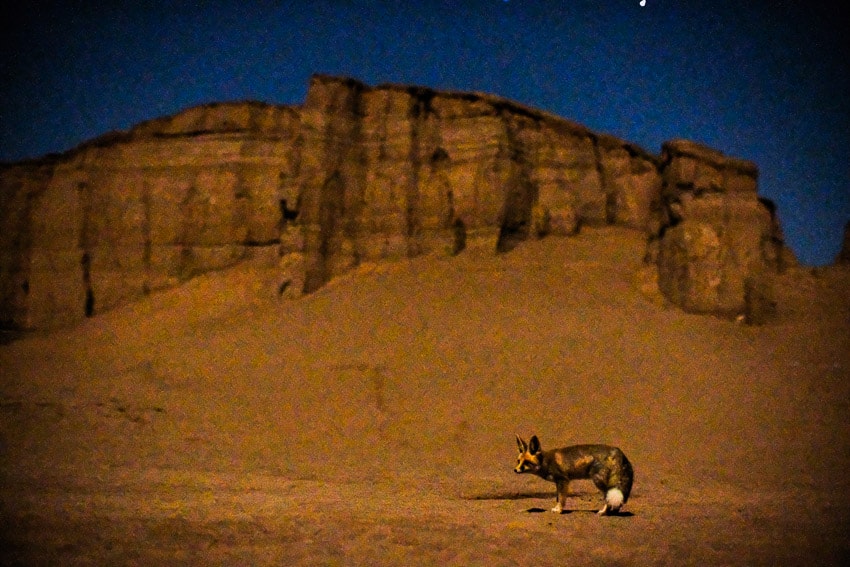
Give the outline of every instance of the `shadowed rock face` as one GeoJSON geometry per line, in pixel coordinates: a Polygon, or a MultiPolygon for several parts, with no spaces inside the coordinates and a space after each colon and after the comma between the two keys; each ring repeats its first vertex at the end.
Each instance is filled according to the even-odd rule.
{"type": "Polygon", "coordinates": [[[646,231],[664,295],[685,310],[710,313],[741,313],[748,283],[781,268],[784,247],[773,209],[756,195],[756,166],[686,141],[665,143],[663,160],[634,145],[549,114],[495,96],[394,85],[371,87],[350,79],[314,75],[304,105],[292,108],[251,102],[204,105],[98,138],[62,155],[0,168],[0,324],[7,329],[47,328],[67,324],[133,300],[153,290],[174,286],[197,274],[252,260],[277,271],[282,295],[307,293],[364,261],[409,257],[429,252],[452,255],[473,244],[505,252],[526,238],[574,234],[582,224],[617,224],[646,231]]]}

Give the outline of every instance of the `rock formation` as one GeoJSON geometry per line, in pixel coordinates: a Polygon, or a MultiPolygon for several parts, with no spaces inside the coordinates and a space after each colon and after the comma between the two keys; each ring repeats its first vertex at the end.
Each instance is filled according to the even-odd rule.
{"type": "Polygon", "coordinates": [[[795,261],[786,248],[773,203],[757,195],[757,167],[753,163],[725,156],[720,152],[689,141],[675,140],[662,145],[662,217],[657,246],[658,281],[663,294],[675,304],[690,312],[737,316],[743,315],[748,322],[763,323],[773,311],[771,276],[795,261]]]}
{"type": "Polygon", "coordinates": [[[311,292],[362,261],[416,256],[428,252],[455,254],[474,241],[505,252],[527,237],[574,234],[582,224],[620,224],[647,232],[662,291],[675,304],[694,312],[737,314],[746,310],[747,296],[781,266],[784,247],[772,206],[756,195],[756,167],[689,142],[669,142],[661,159],[634,145],[555,116],[496,96],[398,85],[371,87],[350,79],[314,75],[304,105],[289,107],[250,102],[205,105],[101,137],[61,155],[0,167],[0,325],[9,329],[49,328],[77,321],[199,274],[250,260],[279,270],[281,293],[311,292]]]}
{"type": "Polygon", "coordinates": [[[129,132],[103,136],[63,155],[42,161],[9,166],[0,171],[3,198],[0,217],[4,229],[0,270],[0,319],[5,327],[32,329],[62,325],[130,301],[153,290],[173,286],[198,273],[227,266],[253,255],[276,252],[280,237],[282,186],[292,177],[295,141],[298,131],[298,111],[289,108],[247,103],[212,105],[191,109],[174,117],[143,123],[129,132]]]}
{"type": "Polygon", "coordinates": [[[367,259],[413,256],[429,251],[458,253],[468,238],[488,239],[494,250],[505,251],[529,235],[572,234],[581,222],[604,224],[612,221],[644,229],[651,223],[651,201],[661,187],[656,158],[628,143],[595,134],[576,124],[490,95],[438,92],[423,88],[390,85],[371,89],[355,81],[315,77],[301,112],[299,208],[303,230],[305,261],[305,291],[312,291],[334,276],[367,259]]]}

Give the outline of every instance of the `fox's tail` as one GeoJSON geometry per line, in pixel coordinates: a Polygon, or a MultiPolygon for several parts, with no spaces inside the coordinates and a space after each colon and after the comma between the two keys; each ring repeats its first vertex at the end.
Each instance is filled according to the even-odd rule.
{"type": "Polygon", "coordinates": [[[616,512],[620,509],[625,502],[625,497],[623,492],[618,488],[610,488],[606,493],[605,497],[605,501],[608,509],[616,512]]]}
{"type": "Polygon", "coordinates": [[[606,491],[605,498],[606,504],[608,509],[615,512],[619,510],[628,500],[632,487],[634,475],[633,469],[631,464],[624,454],[620,453],[620,461],[619,465],[615,470],[610,479],[610,488],[606,491]]]}

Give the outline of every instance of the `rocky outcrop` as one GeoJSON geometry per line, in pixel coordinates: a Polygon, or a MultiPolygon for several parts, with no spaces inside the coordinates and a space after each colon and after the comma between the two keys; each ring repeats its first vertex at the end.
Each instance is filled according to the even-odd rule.
{"type": "Polygon", "coordinates": [[[424,88],[388,85],[372,89],[354,81],[317,76],[313,81],[301,113],[300,212],[304,239],[305,291],[312,291],[332,277],[367,259],[415,256],[425,252],[458,253],[469,239],[485,239],[494,250],[505,251],[529,236],[574,234],[580,223],[618,223],[643,229],[651,225],[651,202],[660,188],[657,159],[636,147],[613,138],[596,135],[580,125],[493,96],[470,93],[439,92],[424,88]]]}
{"type": "Polygon", "coordinates": [[[216,104],[192,109],[173,117],[143,123],[129,132],[108,135],[43,163],[11,165],[0,171],[3,201],[0,222],[14,230],[4,231],[0,269],[0,320],[5,327],[31,329],[63,325],[133,300],[153,290],[173,286],[199,273],[231,265],[252,256],[267,254],[277,258],[282,204],[287,198],[285,187],[297,166],[293,143],[298,133],[298,112],[292,109],[259,104],[216,104]]]}
{"type": "Polygon", "coordinates": [[[848,221],[845,226],[842,246],[840,251],[835,260],[835,264],[840,265],[850,265],[850,221],[848,221]]]}
{"type": "Polygon", "coordinates": [[[771,277],[795,260],[786,248],[773,203],[757,195],[758,169],[753,163],[725,156],[720,152],[689,141],[675,140],[664,144],[662,150],[662,217],[657,246],[658,281],[662,293],[673,303],[690,312],[744,317],[747,322],[760,323],[769,318],[773,310],[771,277]]]}
{"type": "Polygon", "coordinates": [[[738,313],[749,282],[780,266],[781,233],[771,207],[757,197],[755,167],[687,142],[668,143],[662,160],[634,145],[555,116],[496,96],[399,85],[371,87],[350,79],[314,75],[303,106],[289,107],[247,102],[205,105],[102,137],[62,155],[0,168],[0,221],[5,228],[0,243],[0,323],[10,329],[46,328],[73,322],[208,271],[249,260],[278,271],[282,295],[312,291],[361,262],[415,256],[425,253],[456,254],[472,242],[505,252],[526,238],[574,234],[582,224],[619,224],[647,232],[665,295],[680,307],[697,312],[738,313]]]}

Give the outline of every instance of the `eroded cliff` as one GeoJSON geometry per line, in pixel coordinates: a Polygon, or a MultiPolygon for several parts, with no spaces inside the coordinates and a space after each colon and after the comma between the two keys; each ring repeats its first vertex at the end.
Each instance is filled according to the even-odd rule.
{"type": "Polygon", "coordinates": [[[750,323],[761,323],[770,318],[774,309],[771,287],[772,276],[797,261],[786,247],[774,204],[757,194],[758,169],[754,163],[726,156],[715,150],[686,140],[675,140],[664,143],[662,149],[662,216],[656,242],[650,244],[650,254],[657,254],[658,280],[662,293],[673,303],[690,312],[742,317],[750,323]]]}
{"type": "Polygon", "coordinates": [[[746,311],[750,284],[781,268],[782,238],[772,207],[756,195],[756,166],[685,141],[667,143],[662,157],[653,156],[637,146],[497,96],[396,85],[370,87],[352,79],[314,75],[303,106],[288,107],[249,102],[205,105],[99,138],[62,155],[3,167],[0,171],[0,255],[0,321],[6,329],[47,328],[70,323],[188,279],[193,275],[251,260],[278,271],[281,294],[309,292],[364,261],[415,256],[424,253],[456,254],[473,242],[504,252],[528,237],[574,234],[582,224],[618,224],[646,231],[651,259],[658,263],[660,288],[673,303],[695,312],[737,314],[746,311]]]}

